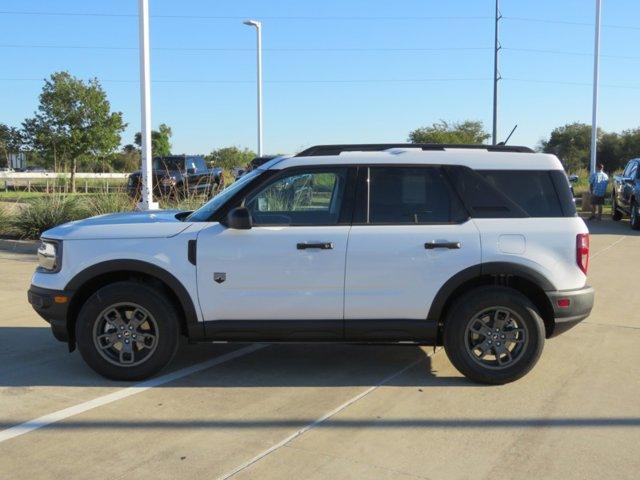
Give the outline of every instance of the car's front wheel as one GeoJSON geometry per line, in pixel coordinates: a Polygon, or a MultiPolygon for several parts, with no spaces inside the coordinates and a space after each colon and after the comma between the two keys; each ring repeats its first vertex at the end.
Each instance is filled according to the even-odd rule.
{"type": "Polygon", "coordinates": [[[545,336],[544,324],[537,310],[530,300],[519,292],[510,288],[490,286],[477,288],[456,299],[445,320],[444,331],[444,345],[447,355],[457,370],[473,381],[489,384],[504,384],[519,379],[531,370],[539,359],[543,348],[545,336]]]}
{"type": "Polygon", "coordinates": [[[179,321],[175,309],[156,289],[137,282],[123,281],[104,286],[89,297],[80,310],[76,324],[76,339],[80,353],[89,366],[98,373],[108,378],[116,380],[139,380],[154,374],[170,362],[177,349],[179,337],[179,321]]]}

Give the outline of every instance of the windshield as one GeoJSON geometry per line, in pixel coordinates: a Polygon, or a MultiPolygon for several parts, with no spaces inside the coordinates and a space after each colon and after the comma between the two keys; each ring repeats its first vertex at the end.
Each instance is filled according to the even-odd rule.
{"type": "Polygon", "coordinates": [[[246,174],[216,195],[212,199],[188,216],[185,220],[188,221],[207,221],[215,211],[237,192],[254,178],[265,172],[261,169],[256,169],[246,174]]]}

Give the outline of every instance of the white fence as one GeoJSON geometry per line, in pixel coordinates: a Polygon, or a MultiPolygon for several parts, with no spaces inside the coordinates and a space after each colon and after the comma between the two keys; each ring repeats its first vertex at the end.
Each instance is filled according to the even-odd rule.
{"type": "MultiPolygon", "coordinates": [[[[17,190],[17,189],[30,191],[34,190],[50,192],[50,191],[61,190],[67,191],[69,187],[70,173],[38,172],[0,172],[0,189],[8,190],[10,189],[17,190]]],[[[129,175],[125,173],[76,173],[76,186],[77,190],[87,192],[91,189],[95,189],[95,181],[98,181],[102,190],[109,191],[111,185],[123,186],[125,180],[129,175]]]]}

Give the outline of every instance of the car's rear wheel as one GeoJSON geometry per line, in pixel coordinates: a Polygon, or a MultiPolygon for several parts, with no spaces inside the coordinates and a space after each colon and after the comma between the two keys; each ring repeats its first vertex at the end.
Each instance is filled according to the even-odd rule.
{"type": "Polygon", "coordinates": [[[613,192],[611,198],[611,207],[612,205],[611,217],[613,221],[618,221],[622,219],[622,214],[618,208],[616,200],[615,192],[613,192]]]}
{"type": "Polygon", "coordinates": [[[640,230],[640,213],[638,205],[635,200],[631,202],[630,221],[630,225],[633,230],[640,230]]]}
{"type": "Polygon", "coordinates": [[[545,333],[544,324],[537,310],[530,300],[518,291],[509,288],[492,286],[477,288],[456,299],[445,319],[444,334],[444,346],[448,357],[458,371],[475,382],[490,384],[502,384],[514,381],[522,377],[532,369],[540,357],[544,345],[545,333]]]}
{"type": "Polygon", "coordinates": [[[139,380],[154,374],[170,362],[176,351],[179,338],[179,320],[174,307],[155,289],[140,283],[130,282],[117,282],[101,288],[85,302],[80,311],[76,324],[76,337],[79,349],[85,361],[98,373],[108,378],[118,380],[139,380]]]}

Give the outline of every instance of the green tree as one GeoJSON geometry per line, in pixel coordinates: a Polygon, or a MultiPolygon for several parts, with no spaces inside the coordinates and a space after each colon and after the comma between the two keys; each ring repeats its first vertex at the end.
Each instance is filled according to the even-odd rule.
{"type": "Polygon", "coordinates": [[[467,120],[463,122],[456,122],[450,123],[442,120],[431,125],[432,126],[419,128],[409,133],[409,141],[413,143],[462,144],[483,144],[491,135],[484,130],[483,122],[478,121],[467,120]]]}
{"type": "Polygon", "coordinates": [[[617,167],[618,169],[623,167],[629,159],[640,157],[640,127],[635,129],[632,129],[623,131],[620,136],[618,154],[619,162],[617,167]]]}
{"type": "Polygon", "coordinates": [[[605,171],[613,172],[623,167],[626,162],[621,155],[621,144],[622,136],[616,133],[613,132],[609,133],[601,133],[598,140],[597,147],[597,159],[598,163],[602,163],[605,167],[605,171]]]}
{"type": "MultiPolygon", "coordinates": [[[[159,130],[152,130],[151,134],[152,140],[152,157],[162,157],[171,155],[171,147],[170,138],[172,135],[172,129],[164,123],[159,125],[159,130]]],[[[141,148],[141,142],[142,138],[140,132],[135,134],[134,143],[141,148]]]]}
{"type": "Polygon", "coordinates": [[[253,151],[246,149],[241,150],[237,147],[234,146],[230,147],[226,147],[215,150],[207,157],[207,160],[211,161],[214,165],[228,171],[233,169],[247,166],[248,164],[256,155],[253,151]]]}
{"type": "Polygon", "coordinates": [[[111,108],[105,92],[97,79],[91,79],[86,82],[71,75],[67,72],[56,72],[47,79],[39,98],[40,103],[34,117],[26,120],[23,124],[23,129],[27,142],[45,157],[52,159],[56,171],[61,163],[66,171],[71,163],[71,189],[75,192],[75,175],[77,171],[78,162],[88,158],[108,155],[116,149],[120,143],[120,136],[126,125],[123,121],[122,112],[111,112],[111,108]]]}
{"type": "Polygon", "coordinates": [[[0,123],[0,150],[5,158],[7,167],[11,167],[10,154],[20,152],[23,146],[23,140],[21,132],[14,127],[10,127],[5,124],[0,123]]]}
{"type": "Polygon", "coordinates": [[[588,167],[589,161],[591,126],[581,123],[571,123],[554,129],[551,133],[549,139],[541,141],[541,148],[543,152],[555,154],[563,163],[565,167],[569,172],[588,167]]]}

